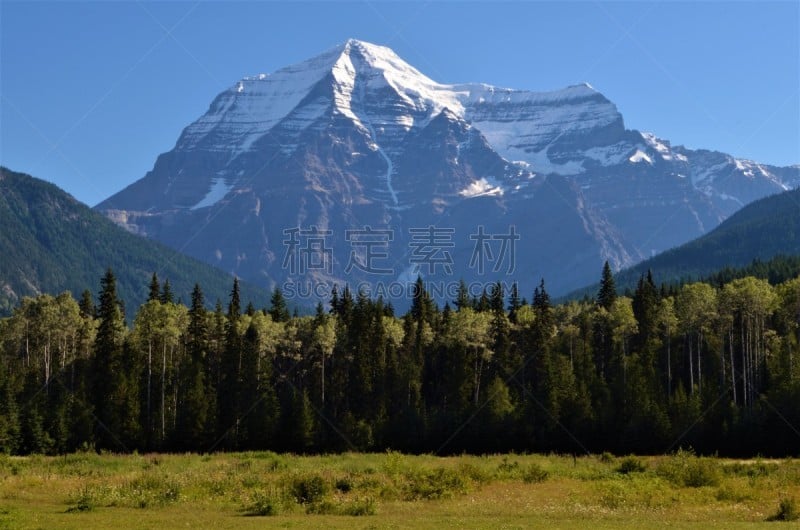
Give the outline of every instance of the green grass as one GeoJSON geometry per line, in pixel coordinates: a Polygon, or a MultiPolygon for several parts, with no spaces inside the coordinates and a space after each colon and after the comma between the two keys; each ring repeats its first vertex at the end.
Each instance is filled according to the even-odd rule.
{"type": "Polygon", "coordinates": [[[698,457],[686,452],[660,457],[613,457],[608,455],[577,458],[539,455],[507,455],[447,457],[403,455],[399,453],[298,456],[260,452],[210,455],[116,455],[76,454],[59,457],[0,457],[0,529],[71,528],[85,530],[108,528],[299,528],[582,528],[716,528],[790,527],[798,522],[769,523],[795,519],[800,491],[800,461],[730,460],[698,457]]]}

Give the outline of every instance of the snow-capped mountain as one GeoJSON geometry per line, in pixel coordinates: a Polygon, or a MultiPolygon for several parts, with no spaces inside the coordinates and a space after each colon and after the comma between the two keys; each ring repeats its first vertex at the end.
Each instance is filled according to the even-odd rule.
{"type": "Polygon", "coordinates": [[[282,283],[288,281],[387,283],[422,274],[429,279],[483,281],[518,279],[526,294],[542,276],[556,293],[593,281],[606,258],[618,268],[701,235],[750,200],[800,185],[800,168],[770,167],[719,153],[675,147],[654,135],[626,129],[616,106],[586,83],[547,93],[505,89],[483,84],[440,84],[430,79],[385,47],[352,40],[309,60],[264,76],[246,77],[217,96],[206,113],[184,130],[172,151],[159,156],[151,172],[96,207],[118,223],[252,280],[282,283]],[[486,269],[483,258],[497,263],[501,250],[511,263],[486,269]],[[316,267],[296,262],[319,254],[316,267]]]}

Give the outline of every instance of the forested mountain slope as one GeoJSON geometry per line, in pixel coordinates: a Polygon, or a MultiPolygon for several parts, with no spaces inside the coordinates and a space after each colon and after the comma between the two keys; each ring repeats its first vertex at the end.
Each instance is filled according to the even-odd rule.
{"type": "MultiPolygon", "coordinates": [[[[85,288],[96,293],[100,279],[110,266],[118,277],[119,293],[131,312],[146,300],[149,281],[154,271],[163,279],[168,279],[176,298],[188,301],[194,282],[200,283],[212,304],[216,299],[227,300],[233,280],[229,274],[181,254],[163,245],[129,233],[54,185],[22,173],[0,167],[0,290],[0,315],[9,313],[22,297],[44,293],[56,294],[68,290],[77,298],[85,288]]],[[[243,285],[243,299],[265,304],[268,296],[265,290],[249,285],[243,285]]]]}
{"type": "MultiPolygon", "coordinates": [[[[640,277],[650,271],[657,283],[674,283],[710,277],[725,269],[737,269],[747,267],[755,267],[749,274],[758,274],[757,267],[758,262],[765,262],[776,256],[800,256],[800,188],[757,200],[737,212],[709,233],[679,247],[666,251],[616,274],[617,286],[622,289],[634,288],[640,277]]],[[[593,286],[577,291],[567,298],[573,298],[596,293],[597,287],[593,286]]]]}

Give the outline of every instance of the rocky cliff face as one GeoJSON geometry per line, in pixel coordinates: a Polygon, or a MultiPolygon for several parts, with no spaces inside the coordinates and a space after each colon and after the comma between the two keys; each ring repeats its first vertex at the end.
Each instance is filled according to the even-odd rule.
{"type": "Polygon", "coordinates": [[[799,168],[772,168],[719,153],[687,150],[648,134],[627,130],[615,105],[587,84],[547,93],[512,90],[477,84],[451,85],[435,83],[386,48],[352,40],[317,57],[268,75],[243,79],[214,99],[207,113],[184,130],[172,151],[159,156],[151,172],[96,207],[130,230],[141,233],[242,276],[268,285],[305,282],[313,286],[347,282],[369,286],[404,281],[419,274],[434,282],[519,280],[525,294],[544,276],[553,292],[561,292],[595,279],[604,259],[621,267],[705,233],[746,202],[800,184],[799,168]],[[505,263],[495,267],[502,250],[505,263]],[[312,267],[302,261],[316,258],[312,267]]]}

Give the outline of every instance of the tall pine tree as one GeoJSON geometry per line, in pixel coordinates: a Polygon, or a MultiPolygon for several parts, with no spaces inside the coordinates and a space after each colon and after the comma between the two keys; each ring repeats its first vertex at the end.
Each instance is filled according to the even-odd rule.
{"type": "Polygon", "coordinates": [[[126,393],[129,389],[128,367],[124,365],[123,343],[126,329],[121,308],[121,304],[116,291],[116,279],[112,270],[108,269],[101,281],[98,312],[99,324],[95,341],[93,364],[93,390],[92,394],[94,411],[97,420],[95,437],[100,448],[123,450],[128,449],[127,445],[122,441],[124,437],[123,426],[126,422],[125,415],[128,411],[126,405],[127,398],[126,393]]]}

